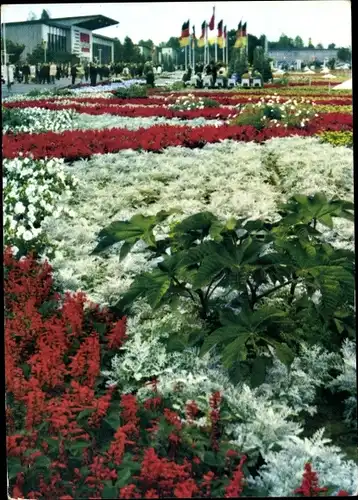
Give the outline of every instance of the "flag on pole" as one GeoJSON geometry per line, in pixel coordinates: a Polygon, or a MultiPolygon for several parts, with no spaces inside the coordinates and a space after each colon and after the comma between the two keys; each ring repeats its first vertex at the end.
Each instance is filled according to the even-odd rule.
{"type": "Polygon", "coordinates": [[[247,22],[245,22],[242,27],[241,35],[242,39],[242,45],[244,48],[247,44],[247,40],[248,36],[247,31],[247,22]]]}
{"type": "MultiPolygon", "coordinates": [[[[215,6],[213,9],[213,14],[208,25],[209,30],[212,31],[215,29],[215,6]]],[[[208,37],[208,44],[210,45],[214,45],[216,42],[217,41],[215,36],[211,35],[212,36],[208,37]]]]}
{"type": "Polygon", "coordinates": [[[196,35],[195,32],[195,26],[193,26],[192,29],[192,39],[191,37],[192,43],[192,48],[195,48],[196,35]]]}
{"type": "Polygon", "coordinates": [[[223,20],[222,20],[218,23],[217,27],[218,31],[217,38],[217,43],[221,49],[223,46],[223,20]]]}
{"type": "Polygon", "coordinates": [[[190,29],[190,22],[189,20],[185,23],[183,23],[182,27],[182,31],[181,36],[179,40],[180,46],[183,47],[189,45],[190,29]]]}
{"type": "Polygon", "coordinates": [[[213,7],[213,14],[210,21],[208,26],[209,26],[210,31],[214,30],[215,26],[215,7],[213,7]]]}
{"type": "Polygon", "coordinates": [[[238,26],[238,29],[236,33],[236,40],[234,46],[236,48],[240,48],[242,44],[241,37],[242,39],[242,23],[241,20],[238,26]]]}
{"type": "Polygon", "coordinates": [[[206,21],[204,21],[201,26],[202,31],[201,34],[200,38],[199,38],[197,43],[198,47],[203,47],[205,44],[205,37],[206,25],[206,21]]]}

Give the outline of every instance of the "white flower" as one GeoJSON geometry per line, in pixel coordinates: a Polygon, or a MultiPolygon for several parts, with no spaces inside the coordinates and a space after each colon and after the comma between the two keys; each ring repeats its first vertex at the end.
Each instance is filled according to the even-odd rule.
{"type": "Polygon", "coordinates": [[[15,214],[23,214],[25,211],[25,207],[22,202],[17,202],[15,205],[14,210],[15,214]]]}
{"type": "Polygon", "coordinates": [[[22,236],[22,237],[24,240],[25,241],[31,241],[29,240],[33,239],[33,235],[31,231],[27,230],[25,230],[22,236]]]}

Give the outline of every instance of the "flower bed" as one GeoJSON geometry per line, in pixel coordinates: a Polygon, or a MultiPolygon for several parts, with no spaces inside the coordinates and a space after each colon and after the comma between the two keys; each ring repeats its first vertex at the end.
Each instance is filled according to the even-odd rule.
{"type": "Polygon", "coordinates": [[[136,131],[116,129],[99,131],[67,131],[60,134],[49,133],[36,135],[36,139],[23,133],[15,136],[5,136],[3,142],[3,153],[5,158],[16,158],[20,152],[25,155],[32,155],[36,159],[48,157],[64,158],[68,160],[88,157],[94,154],[101,154],[119,151],[126,149],[158,151],[171,146],[201,147],[207,143],[213,143],[228,139],[261,142],[273,137],[286,137],[292,135],[299,135],[308,136],[316,134],[320,131],[352,130],[352,115],[337,113],[328,113],[311,121],[305,129],[289,128],[278,128],[258,130],[251,126],[200,127],[194,129],[183,127],[173,127],[158,126],[136,131]]]}
{"type": "MultiPolygon", "coordinates": [[[[214,127],[204,116],[180,122],[180,118],[73,114],[72,127],[119,126],[144,129],[23,133],[16,129],[4,135],[5,243],[13,247],[5,249],[5,351],[7,440],[9,492],[15,498],[130,498],[353,495],[358,491],[358,469],[353,448],[356,398],[354,323],[354,298],[353,163],[351,114],[336,112],[316,115],[302,128],[266,122],[261,132],[250,126],[231,126],[216,119],[214,127]]],[[[102,92],[89,99],[74,98],[74,103],[88,110],[90,102],[99,108],[144,109],[131,99],[120,102],[102,92]]],[[[152,96],[145,100],[158,105],[174,104],[174,98],[152,96]]],[[[61,111],[41,110],[49,119],[61,111]]],[[[67,96],[50,102],[66,105],[67,96]]],[[[243,104],[253,103],[246,90],[243,104]]],[[[220,106],[212,111],[230,111],[220,106]]],[[[203,101],[194,98],[200,109],[203,101]]]]}
{"type": "MultiPolygon", "coordinates": [[[[58,497],[62,500],[81,497],[104,498],[203,497],[238,497],[247,491],[253,494],[264,485],[267,494],[273,491],[268,482],[272,477],[266,469],[259,481],[252,478],[246,464],[248,458],[222,436],[223,396],[217,391],[208,396],[209,413],[204,427],[197,427],[194,422],[202,412],[195,400],[189,401],[183,410],[187,420],[183,422],[171,398],[162,394],[154,379],[148,387],[150,395],[142,401],[130,394],[121,394],[113,387],[105,388],[101,379],[101,371],[115,351],[126,342],[126,317],[116,321],[107,311],[87,302],[84,294],[60,296],[54,289],[49,264],[40,265],[30,257],[18,262],[7,249],[4,256],[6,275],[5,286],[7,318],[5,336],[6,351],[7,421],[7,454],[11,482],[10,493],[16,498],[58,497]]],[[[328,488],[319,487],[317,474],[306,464],[301,487],[298,477],[276,482],[286,494],[327,492],[328,488]]],[[[353,483],[338,477],[332,480],[335,469],[333,465],[328,473],[315,458],[315,465],[336,495],[345,494],[335,486],[340,479],[351,489],[353,483]]],[[[299,452],[298,467],[303,468],[305,457],[299,452]]],[[[352,465],[346,462],[346,470],[353,473],[352,465]]]]}

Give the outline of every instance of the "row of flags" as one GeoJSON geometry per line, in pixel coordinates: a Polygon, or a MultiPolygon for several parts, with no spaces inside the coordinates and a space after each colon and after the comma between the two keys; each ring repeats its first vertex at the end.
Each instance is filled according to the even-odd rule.
{"type": "MultiPolygon", "coordinates": [[[[195,32],[195,26],[192,27],[192,33],[190,36],[190,21],[183,23],[182,28],[181,37],[179,38],[180,46],[185,47],[191,43],[192,47],[195,47],[195,41],[197,41],[197,47],[203,47],[206,45],[212,45],[216,44],[221,48],[226,47],[227,39],[227,25],[223,26],[223,19],[217,25],[217,35],[209,37],[208,34],[208,30],[213,31],[215,28],[215,8],[209,24],[205,20],[201,26],[201,36],[197,40],[195,32]]],[[[236,34],[235,48],[247,47],[247,21],[243,25],[240,20],[236,34]]]]}

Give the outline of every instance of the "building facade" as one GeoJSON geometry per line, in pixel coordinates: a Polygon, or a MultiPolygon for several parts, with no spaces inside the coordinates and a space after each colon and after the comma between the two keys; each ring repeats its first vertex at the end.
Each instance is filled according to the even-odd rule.
{"type": "Polygon", "coordinates": [[[98,34],[93,33],[93,31],[118,24],[118,22],[105,16],[100,15],[96,16],[83,16],[10,23],[6,23],[6,34],[7,38],[16,43],[24,44],[25,48],[23,54],[23,59],[29,54],[40,44],[46,43],[46,48],[49,51],[62,52],[67,52],[77,56],[83,62],[89,62],[96,61],[102,64],[107,64],[113,62],[114,54],[114,43],[112,39],[98,34]]]}
{"type": "Polygon", "coordinates": [[[274,63],[279,64],[295,64],[297,60],[304,62],[306,64],[313,64],[315,60],[322,62],[329,59],[333,58],[337,59],[337,55],[338,49],[290,49],[284,50],[278,49],[276,50],[268,50],[267,54],[269,58],[273,59],[274,63]]]}

